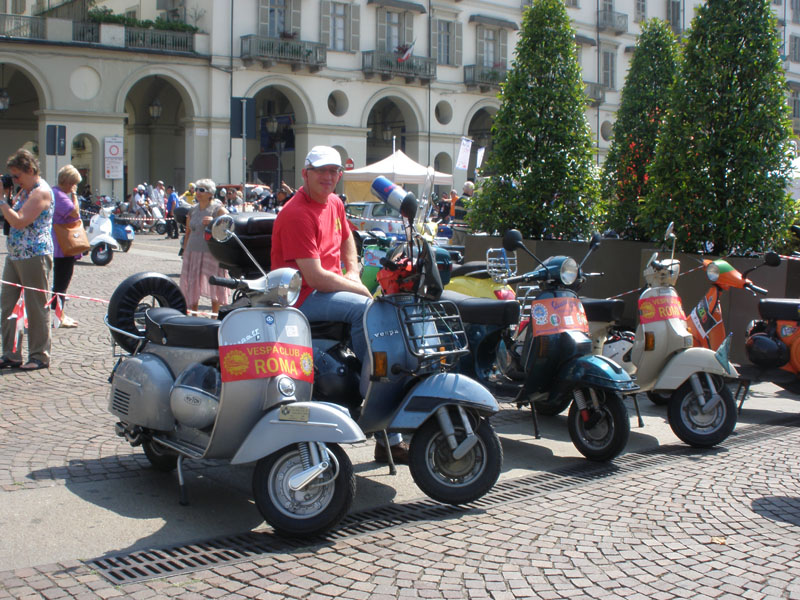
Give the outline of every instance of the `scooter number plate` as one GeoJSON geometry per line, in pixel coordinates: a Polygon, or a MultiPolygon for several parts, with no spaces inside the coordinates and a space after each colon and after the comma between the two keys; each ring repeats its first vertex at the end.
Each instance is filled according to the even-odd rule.
{"type": "Polygon", "coordinates": [[[286,405],[281,408],[279,414],[279,420],[284,421],[304,422],[308,422],[310,412],[309,407],[286,405]]]}

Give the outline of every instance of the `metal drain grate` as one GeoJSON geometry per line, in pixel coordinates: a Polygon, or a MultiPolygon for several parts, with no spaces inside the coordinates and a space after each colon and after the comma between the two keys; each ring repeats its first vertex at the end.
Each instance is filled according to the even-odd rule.
{"type": "MultiPolygon", "coordinates": [[[[387,529],[414,522],[448,518],[476,509],[483,509],[567,489],[580,487],[608,477],[617,477],[687,459],[713,456],[714,450],[698,450],[682,445],[660,447],[639,453],[624,454],[612,463],[594,463],[580,462],[573,466],[514,479],[498,482],[488,494],[472,503],[458,507],[440,504],[431,500],[423,500],[402,504],[394,504],[364,511],[347,516],[336,530],[316,540],[320,543],[387,529]]],[[[274,554],[285,553],[312,546],[308,539],[290,539],[277,537],[270,533],[248,533],[159,549],[104,556],[83,562],[115,585],[125,584],[212,568],[274,554]]],[[[786,431],[787,427],[800,427],[800,418],[778,424],[755,425],[733,435],[724,442],[723,448],[729,449],[754,443],[786,431]]]]}

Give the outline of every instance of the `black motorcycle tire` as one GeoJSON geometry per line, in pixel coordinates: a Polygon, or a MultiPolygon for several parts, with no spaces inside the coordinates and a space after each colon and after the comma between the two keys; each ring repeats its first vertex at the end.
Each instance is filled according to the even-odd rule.
{"type": "Polygon", "coordinates": [[[162,472],[170,472],[176,469],[178,457],[177,453],[151,440],[142,441],[142,448],[153,469],[162,472]]]}
{"type": "Polygon", "coordinates": [[[167,231],[167,227],[166,223],[160,222],[159,223],[155,225],[155,230],[158,235],[165,235],[167,231]]]}
{"type": "Polygon", "coordinates": [[[651,391],[646,393],[648,399],[654,404],[658,406],[665,406],[669,404],[672,394],[667,392],[668,393],[662,393],[651,391]]]}
{"type": "MultiPolygon", "coordinates": [[[[674,392],[668,406],[668,418],[670,426],[677,437],[685,443],[698,448],[710,448],[722,442],[733,432],[737,421],[737,415],[736,404],[732,394],[722,378],[714,378],[714,384],[723,400],[716,405],[713,414],[706,416],[702,415],[696,396],[689,380],[685,382],[674,392]]],[[[707,388],[704,375],[700,379],[706,392],[707,388]]]]}
{"type": "MultiPolygon", "coordinates": [[[[474,432],[478,437],[477,443],[463,458],[457,461],[452,460],[452,453],[436,417],[428,419],[414,434],[410,442],[409,455],[409,467],[412,477],[418,486],[426,495],[440,502],[453,505],[465,504],[480,498],[493,487],[500,475],[503,457],[502,447],[496,433],[487,420],[481,419],[474,432]]],[[[454,420],[456,438],[459,443],[465,438],[465,430],[454,420]]]]}
{"type": "Polygon", "coordinates": [[[92,248],[90,256],[92,262],[98,266],[105,266],[109,264],[113,257],[113,249],[108,244],[100,243],[92,248]]]}
{"type": "MultiPolygon", "coordinates": [[[[112,295],[109,304],[107,316],[109,324],[114,327],[138,336],[144,336],[144,325],[136,323],[141,320],[143,310],[152,306],[171,307],[185,314],[187,309],[186,301],[178,285],[170,278],[164,274],[153,272],[142,272],[128,277],[119,284],[112,295]],[[147,298],[152,298],[152,302],[142,302],[147,298]]],[[[138,344],[137,340],[112,330],[111,335],[117,344],[126,351],[133,352],[138,344]]]]}
{"type": "Polygon", "coordinates": [[[351,461],[348,456],[338,445],[328,443],[326,448],[333,453],[338,464],[339,471],[332,483],[314,488],[308,488],[303,492],[311,495],[298,503],[298,494],[288,489],[288,481],[290,476],[304,469],[298,444],[287,446],[258,461],[253,474],[253,494],[257,508],[266,521],[280,535],[294,537],[319,535],[333,528],[347,513],[355,496],[356,480],[351,461]],[[302,509],[306,509],[321,501],[324,505],[306,515],[295,512],[285,506],[286,502],[302,509]]]}
{"type": "MultiPolygon", "coordinates": [[[[602,396],[599,409],[603,414],[603,418],[588,431],[576,402],[572,402],[568,417],[568,427],[571,440],[580,453],[588,459],[598,461],[609,461],[622,453],[628,441],[630,434],[630,420],[623,400],[619,394],[606,390],[595,389],[596,394],[602,396]]],[[[589,402],[589,390],[585,389],[585,397],[589,402]]]]}
{"type": "Polygon", "coordinates": [[[132,240],[122,240],[118,242],[120,246],[120,247],[123,252],[128,252],[132,244],[132,240]]]}

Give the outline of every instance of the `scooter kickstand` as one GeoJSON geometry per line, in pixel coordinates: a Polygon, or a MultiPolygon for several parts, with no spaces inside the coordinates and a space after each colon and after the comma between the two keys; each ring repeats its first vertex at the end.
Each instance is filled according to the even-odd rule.
{"type": "Polygon", "coordinates": [[[396,475],[397,472],[390,445],[387,430],[382,430],[383,439],[387,453],[389,468],[389,475],[396,475]]]}
{"type": "Polygon", "coordinates": [[[638,402],[637,395],[635,393],[631,395],[633,399],[634,406],[636,413],[638,421],[638,427],[643,429],[644,425],[643,420],[641,416],[639,407],[638,402]]]}
{"type": "Polygon", "coordinates": [[[183,462],[184,456],[179,454],[177,461],[177,470],[179,486],[179,503],[181,506],[185,506],[189,505],[188,496],[183,473],[183,462]]]}

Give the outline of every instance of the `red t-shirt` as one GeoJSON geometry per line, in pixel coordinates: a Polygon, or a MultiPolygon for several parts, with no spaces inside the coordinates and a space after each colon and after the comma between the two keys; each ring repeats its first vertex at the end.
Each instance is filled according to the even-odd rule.
{"type": "MultiPolygon", "coordinates": [[[[341,245],[351,234],[348,227],[343,203],[337,195],[331,194],[324,205],[312,200],[301,187],[279,212],[273,228],[271,251],[271,268],[291,267],[297,269],[296,258],[319,258],[323,269],[341,275],[341,245]]],[[[303,279],[300,296],[294,306],[299,307],[313,290],[303,279]]]]}

